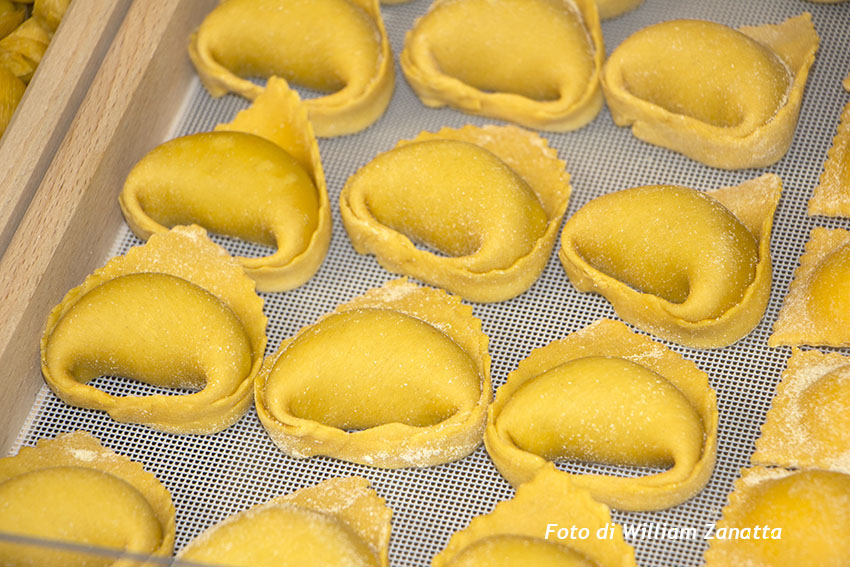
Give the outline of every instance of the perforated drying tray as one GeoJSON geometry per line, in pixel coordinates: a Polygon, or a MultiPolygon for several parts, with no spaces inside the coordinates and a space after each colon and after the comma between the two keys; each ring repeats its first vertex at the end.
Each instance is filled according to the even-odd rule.
{"type": "MultiPolygon", "coordinates": [[[[608,53],[629,35],[648,25],[672,18],[703,18],[733,26],[776,23],[805,11],[811,12],[822,42],[808,85],[794,143],[784,160],[764,170],[720,171],[635,139],[628,130],[615,127],[607,110],[579,132],[544,135],[567,163],[574,189],[568,215],[599,194],[650,183],[680,184],[703,190],[734,184],[769,171],[779,174],[785,185],[773,237],[774,280],[771,301],[762,323],[748,336],[729,348],[696,351],[671,344],[671,348],[707,371],[719,399],[720,421],[718,463],[710,483],[697,497],[682,505],[657,513],[613,513],[616,522],[697,529],[717,519],[741,467],[746,466],[790,349],[767,349],[766,340],[812,226],[850,227],[850,221],[806,217],[805,210],[848,96],[839,85],[850,69],[850,4],[820,5],[797,0],[774,0],[770,2],[647,0],[639,10],[602,24],[608,53]]],[[[101,413],[67,407],[44,388],[13,450],[76,428],[90,431],[107,446],[140,462],[163,482],[172,493],[177,511],[177,549],[201,531],[229,515],[275,496],[336,476],[359,475],[368,478],[394,511],[390,556],[393,567],[427,565],[452,534],[514,492],[497,472],[483,448],[459,462],[426,469],[385,471],[324,458],[297,460],[286,457],[270,442],[253,411],[229,430],[210,436],[176,436],[115,422],[101,413]]],[[[333,237],[327,259],[312,281],[289,293],[263,294],[268,318],[269,350],[340,303],[395,277],[379,267],[373,258],[354,254],[338,215],[337,198],[345,179],[378,153],[390,149],[399,139],[414,137],[419,131],[489,122],[453,111],[426,109],[410,90],[397,67],[396,91],[388,111],[378,123],[360,134],[320,142],[334,214],[333,237]]],[[[473,306],[490,340],[495,387],[533,349],[563,337],[603,317],[616,317],[608,302],[599,296],[579,293],[570,285],[554,253],[540,280],[522,296],[503,303],[473,306]]],[[[183,116],[177,121],[174,136],[211,129],[218,122],[228,120],[248,102],[233,96],[213,101],[196,82],[183,116]]],[[[706,542],[699,539],[674,540],[633,538],[639,565],[700,565],[706,542]]],[[[396,56],[402,50],[405,32],[430,3],[420,0],[382,10],[396,56]]],[[[151,392],[149,388],[129,383],[102,381],[99,386],[116,394],[151,392]]],[[[114,255],[140,243],[126,229],[115,238],[114,255]]],[[[230,241],[224,243],[233,254],[262,254],[258,248],[230,241]]],[[[564,464],[571,471],[599,470],[578,464],[564,464]]],[[[625,469],[617,474],[645,474],[625,469]]]]}

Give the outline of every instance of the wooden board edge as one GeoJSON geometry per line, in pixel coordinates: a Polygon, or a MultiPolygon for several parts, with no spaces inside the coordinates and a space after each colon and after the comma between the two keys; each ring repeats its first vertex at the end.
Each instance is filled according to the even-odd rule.
{"type": "Polygon", "coordinates": [[[0,142],[0,163],[5,164],[0,174],[0,253],[6,249],[50,162],[66,132],[99,67],[130,5],[132,0],[115,0],[108,2],[72,2],[9,125],[0,142]]]}

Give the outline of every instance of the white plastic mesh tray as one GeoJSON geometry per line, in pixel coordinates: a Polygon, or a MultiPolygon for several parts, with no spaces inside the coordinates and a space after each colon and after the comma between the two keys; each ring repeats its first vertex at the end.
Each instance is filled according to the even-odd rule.
{"type": "MultiPolygon", "coordinates": [[[[670,346],[708,373],[718,396],[720,415],[719,451],[716,469],[709,485],[691,501],[660,513],[613,513],[616,521],[632,525],[647,522],[657,527],[697,528],[717,520],[741,466],[746,466],[790,349],[767,349],[766,341],[812,226],[850,227],[850,221],[806,217],[805,210],[848,96],[839,85],[850,69],[850,4],[820,5],[797,0],[743,2],[719,1],[647,0],[638,10],[602,24],[608,53],[634,31],[654,23],[675,18],[702,18],[733,26],[776,23],[805,11],[811,12],[822,42],[807,87],[795,140],[785,159],[764,170],[723,171],[706,167],[672,152],[643,143],[613,123],[607,109],[579,132],[543,134],[566,162],[574,190],[567,216],[591,199],[613,190],[653,183],[681,184],[703,190],[739,183],[769,170],[780,175],[785,185],[773,237],[774,280],[771,301],[762,323],[747,337],[730,347],[706,351],[670,346]]],[[[335,476],[360,475],[369,479],[394,512],[390,557],[393,567],[425,565],[471,517],[490,511],[496,502],[512,497],[514,491],[498,473],[483,448],[459,462],[433,468],[386,471],[324,458],[297,460],[284,456],[269,440],[253,411],[229,430],[210,436],[175,436],[113,421],[101,413],[68,407],[44,388],[14,449],[76,428],[90,431],[107,446],[140,462],[170,489],[177,509],[177,549],[182,547],[199,532],[231,514],[276,496],[335,476]]],[[[334,215],[333,237],[328,256],[314,279],[295,291],[263,295],[268,318],[269,354],[285,339],[339,304],[395,277],[379,267],[373,258],[355,254],[348,240],[336,209],[338,193],[349,175],[400,139],[414,137],[419,131],[489,122],[446,109],[426,109],[409,89],[397,65],[396,92],[384,118],[360,134],[320,141],[334,215]]],[[[533,349],[563,337],[603,317],[616,317],[608,302],[599,296],[579,293],[570,285],[554,253],[540,280],[527,292],[508,302],[473,306],[490,339],[495,387],[533,349]]],[[[213,101],[197,81],[172,136],[208,130],[249,103],[232,95],[213,101]]],[[[639,565],[700,565],[706,542],[699,539],[632,538],[639,565]]],[[[395,56],[402,50],[405,32],[431,3],[417,0],[409,4],[382,8],[395,56]]],[[[101,378],[99,386],[116,394],[152,392],[147,386],[101,378]]],[[[262,249],[241,242],[219,240],[235,255],[263,254],[262,249]]],[[[140,242],[126,229],[116,237],[115,255],[140,242]]],[[[598,470],[592,466],[568,463],[560,466],[576,472],[598,470]]],[[[647,471],[621,470],[617,474],[643,474],[647,471]]]]}

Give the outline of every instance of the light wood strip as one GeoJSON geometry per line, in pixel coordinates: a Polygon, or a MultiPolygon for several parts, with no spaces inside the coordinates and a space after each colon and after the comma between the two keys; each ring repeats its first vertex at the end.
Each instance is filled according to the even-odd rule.
{"type": "Polygon", "coordinates": [[[0,249],[0,253],[5,250],[92,81],[130,5],[132,0],[75,0],[71,4],[49,46],[9,126],[0,141],[0,249]]]}

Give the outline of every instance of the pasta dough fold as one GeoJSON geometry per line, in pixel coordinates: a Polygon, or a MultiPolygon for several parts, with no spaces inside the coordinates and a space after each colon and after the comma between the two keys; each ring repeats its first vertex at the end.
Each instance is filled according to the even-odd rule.
{"type": "Polygon", "coordinates": [[[608,507],[594,500],[587,491],[578,487],[555,469],[554,465],[548,464],[537,473],[532,480],[519,486],[513,499],[498,503],[491,513],[473,518],[466,528],[453,534],[446,548],[432,559],[432,567],[518,567],[528,565],[539,567],[632,567],[636,565],[633,549],[624,541],[621,527],[612,523],[608,507]],[[592,534],[613,527],[613,535],[604,539],[594,537],[562,541],[550,533],[553,525],[559,527],[586,529],[592,534]]]}
{"type": "MultiPolygon", "coordinates": [[[[824,169],[808,205],[809,215],[850,216],[850,102],[842,110],[838,128],[824,165],[824,169]]],[[[845,90],[850,91],[850,74],[843,83],[845,90]]]]}
{"type": "Polygon", "coordinates": [[[389,103],[394,87],[393,59],[377,0],[228,0],[219,4],[206,18],[190,39],[189,54],[207,90],[216,97],[232,91],[253,100],[264,88],[244,78],[280,76],[293,83],[328,94],[304,101],[318,137],[328,137],[352,133],[366,128],[381,116],[389,103]]]}
{"type": "Polygon", "coordinates": [[[502,119],[532,128],[555,131],[567,131],[583,126],[594,118],[602,106],[599,75],[604,55],[604,46],[595,0],[437,0],[407,35],[400,62],[407,80],[425,105],[432,107],[450,106],[468,113],[502,119]]]}
{"type": "Polygon", "coordinates": [[[0,0],[0,137],[5,132],[29,82],[42,59],[49,43],[68,5],[69,0],[39,0],[34,3],[32,17],[27,19],[27,7],[23,4],[6,0],[0,0]]]}
{"type": "Polygon", "coordinates": [[[42,26],[36,18],[28,18],[10,33],[0,40],[0,66],[8,69],[23,82],[28,84],[46,51],[52,35],[51,31],[42,26]]]}
{"type": "Polygon", "coordinates": [[[261,365],[266,339],[262,301],[254,292],[253,282],[245,276],[239,265],[220,248],[207,239],[203,229],[196,227],[178,227],[165,234],[153,236],[146,245],[131,249],[125,256],[117,257],[85,279],[82,285],[68,292],[62,302],[50,312],[41,343],[43,375],[48,385],[63,401],[74,406],[103,410],[118,421],[140,423],[164,431],[178,433],[213,433],[224,429],[239,420],[251,404],[251,384],[261,365]],[[200,391],[182,395],[114,396],[87,383],[102,375],[120,376],[162,388],[185,388],[200,391]]]}
{"type": "Polygon", "coordinates": [[[808,13],[804,13],[781,24],[733,29],[712,22],[693,20],[674,20],[653,25],[635,33],[614,50],[602,70],[601,85],[616,125],[632,127],[633,134],[644,141],[676,151],[707,165],[729,169],[764,167],[780,160],[790,147],[799,114],[804,87],[820,41],[808,13]]]}
{"type": "Polygon", "coordinates": [[[644,0],[596,0],[600,19],[604,20],[614,18],[635,9],[641,5],[644,0]]]}
{"type": "Polygon", "coordinates": [[[815,468],[850,472],[850,358],[840,353],[821,353],[817,351],[804,351],[794,348],[764,424],[752,458],[754,464],[780,466],[792,468],[815,468]]]}
{"type": "Polygon", "coordinates": [[[36,0],[33,5],[33,17],[46,29],[53,33],[55,33],[70,4],[70,0],[36,0]]]}
{"type": "Polygon", "coordinates": [[[661,345],[628,330],[622,323],[603,319],[590,327],[536,350],[511,373],[488,411],[488,422],[484,437],[487,450],[502,475],[515,486],[525,483],[540,469],[553,460],[574,460],[619,466],[670,468],[647,476],[629,478],[600,474],[568,474],[576,485],[588,489],[595,498],[617,508],[628,510],[654,510],[676,505],[695,495],[707,482],[714,467],[718,421],[715,395],[704,372],[661,345]]]}
{"type": "Polygon", "coordinates": [[[0,137],[5,132],[20,101],[23,96],[26,87],[25,83],[4,67],[0,66],[0,137]]]}
{"type": "Polygon", "coordinates": [[[391,271],[412,276],[473,301],[501,301],[515,296],[529,288],[545,267],[572,189],[563,163],[538,135],[515,127],[467,126],[457,130],[443,129],[435,133],[423,132],[413,140],[400,142],[394,149],[376,157],[348,180],[340,196],[340,213],[356,252],[375,254],[382,266],[391,271]]]}
{"type": "Polygon", "coordinates": [[[768,346],[793,345],[822,345],[839,347],[850,345],[850,231],[842,229],[828,229],[816,226],[812,231],[794,278],[768,341],[768,346]]]}
{"type": "Polygon", "coordinates": [[[255,386],[256,407],[261,421],[277,445],[290,456],[327,455],[345,460],[386,468],[435,465],[458,459],[472,452],[480,442],[491,393],[488,342],[470,308],[443,291],[419,287],[404,280],[394,280],[349,302],[282,343],[278,351],[266,360],[255,386]]]}
{"type": "Polygon", "coordinates": [[[560,259],[568,276],[579,291],[595,291],[606,297],[623,319],[658,336],[690,347],[709,348],[729,345],[750,332],[762,318],[769,296],[771,280],[770,237],[774,212],[780,196],[781,182],[777,175],[768,174],[734,187],[728,187],[704,193],[679,186],[645,186],[603,195],[586,204],[566,222],[562,235],[560,259]]]}
{"type": "Polygon", "coordinates": [[[839,567],[845,564],[850,552],[850,519],[846,504],[850,496],[850,476],[841,473],[816,470],[789,471],[755,467],[743,471],[716,527],[716,534],[735,529],[742,530],[769,527],[765,537],[751,537],[713,538],[705,555],[706,567],[728,567],[744,565],[769,565],[773,567],[794,567],[802,565],[817,565],[821,567],[839,567]]]}
{"type": "Polygon", "coordinates": [[[27,10],[25,5],[14,2],[11,0],[0,0],[0,39],[6,36],[17,28],[27,17],[27,10]]]}
{"type": "Polygon", "coordinates": [[[124,216],[136,235],[144,239],[180,224],[200,224],[209,231],[277,247],[272,254],[258,258],[238,257],[239,261],[261,291],[284,291],[306,283],[319,268],[327,252],[331,231],[331,217],[326,185],[317,143],[305,111],[297,95],[283,79],[272,78],[251,107],[239,113],[232,123],[218,125],[216,131],[189,135],[162,144],[143,157],[129,173],[119,198],[124,216]]]}
{"type": "Polygon", "coordinates": [[[10,534],[75,545],[111,552],[114,556],[51,548],[50,546],[20,545],[8,541],[0,542],[0,557],[5,567],[41,565],[136,567],[143,563],[116,557],[123,553],[169,557],[175,540],[175,510],[167,489],[139,464],[104,447],[87,432],[78,431],[40,440],[36,446],[22,448],[17,456],[0,459],[0,533],[10,534]]]}
{"type": "Polygon", "coordinates": [[[229,517],[192,540],[177,556],[181,560],[249,567],[296,567],[307,565],[314,567],[387,567],[391,511],[363,477],[329,479],[323,482],[274,499],[229,517]]]}

